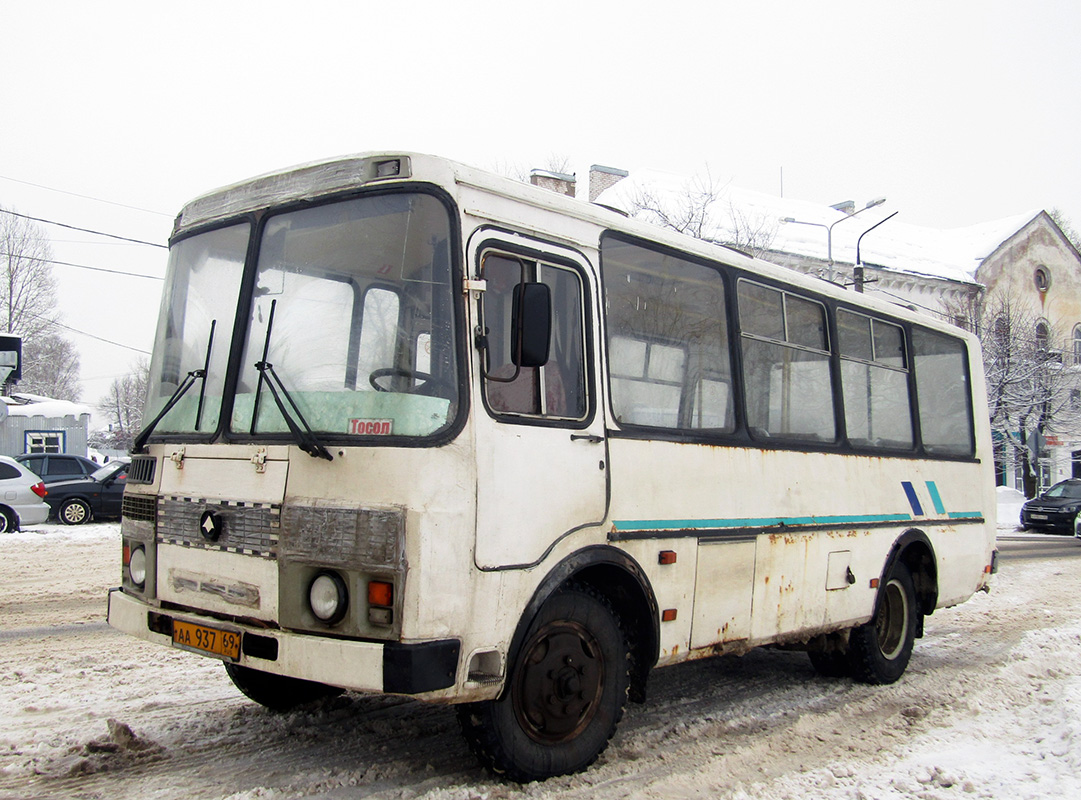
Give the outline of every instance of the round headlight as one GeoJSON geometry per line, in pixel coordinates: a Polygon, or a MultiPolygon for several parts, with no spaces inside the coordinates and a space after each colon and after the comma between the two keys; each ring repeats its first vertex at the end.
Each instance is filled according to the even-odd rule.
{"type": "Polygon", "coordinates": [[[128,572],[131,582],[135,585],[141,587],[145,584],[146,576],[146,554],[144,546],[139,546],[131,551],[128,566],[128,572]]]}
{"type": "Polygon", "coordinates": [[[345,615],[348,604],[348,593],[344,582],[340,576],[331,572],[321,572],[312,581],[309,587],[309,605],[312,612],[320,621],[328,625],[337,624],[345,615]]]}

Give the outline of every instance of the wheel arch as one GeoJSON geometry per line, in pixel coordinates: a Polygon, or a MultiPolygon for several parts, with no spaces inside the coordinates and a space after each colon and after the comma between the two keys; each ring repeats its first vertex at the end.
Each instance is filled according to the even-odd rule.
{"type": "Polygon", "coordinates": [[[659,652],[659,622],[657,602],[645,572],[633,558],[621,550],[602,545],[595,545],[577,551],[556,564],[541,582],[523,611],[509,649],[508,663],[513,663],[523,643],[526,631],[543,604],[558,590],[569,583],[587,584],[603,594],[621,616],[632,657],[630,700],[644,703],[647,675],[657,661],[659,652]]]}
{"type": "Polygon", "coordinates": [[[932,614],[938,603],[938,580],[937,559],[933,545],[925,533],[918,529],[908,529],[894,543],[886,560],[879,581],[885,581],[895,563],[903,563],[912,575],[920,617],[932,614]]]}

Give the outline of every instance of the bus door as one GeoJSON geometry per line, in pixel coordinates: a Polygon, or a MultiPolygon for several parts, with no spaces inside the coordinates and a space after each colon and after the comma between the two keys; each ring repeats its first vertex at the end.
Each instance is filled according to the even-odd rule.
{"type": "Polygon", "coordinates": [[[537,563],[560,537],[582,527],[601,523],[606,515],[608,466],[602,414],[598,411],[593,364],[594,337],[590,333],[590,299],[596,291],[583,257],[561,249],[549,251],[517,250],[491,238],[476,249],[473,264],[484,288],[475,307],[478,401],[476,405],[477,491],[476,564],[485,569],[537,563]],[[551,321],[545,341],[542,328],[551,321]]]}

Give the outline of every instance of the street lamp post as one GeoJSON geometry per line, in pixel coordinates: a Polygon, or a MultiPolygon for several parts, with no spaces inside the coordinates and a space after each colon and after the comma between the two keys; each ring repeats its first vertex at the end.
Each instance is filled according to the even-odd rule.
{"type": "Polygon", "coordinates": [[[856,263],[854,269],[854,275],[855,291],[859,293],[863,292],[865,280],[863,267],[860,254],[860,245],[864,236],[890,219],[897,215],[898,211],[893,213],[873,225],[861,233],[857,240],[856,255],[856,263]]]}
{"type": "Polygon", "coordinates": [[[875,207],[884,203],[886,198],[880,197],[868,201],[865,207],[843,217],[829,224],[803,221],[790,217],[782,218],[781,222],[820,227],[827,229],[827,251],[828,269],[827,280],[833,282],[833,272],[834,262],[832,256],[832,231],[833,227],[841,222],[854,217],[863,211],[875,207]]]}

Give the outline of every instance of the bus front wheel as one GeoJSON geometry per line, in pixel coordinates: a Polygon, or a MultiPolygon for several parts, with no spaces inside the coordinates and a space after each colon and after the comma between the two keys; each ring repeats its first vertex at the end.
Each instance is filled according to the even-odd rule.
{"type": "Polygon", "coordinates": [[[899,561],[893,565],[881,586],[875,605],[875,612],[871,621],[853,630],[849,642],[849,655],[854,677],[861,682],[872,684],[888,684],[897,681],[907,668],[913,648],[919,613],[912,576],[907,566],[899,561]]]}
{"type": "Polygon", "coordinates": [[[458,710],[459,722],[473,752],[489,770],[518,782],[527,782],[577,772],[591,765],[606,747],[624,711],[630,683],[631,658],[618,613],[604,596],[586,585],[572,585],[559,590],[542,607],[528,629],[510,671],[508,685],[500,699],[461,706],[458,710]]]}

